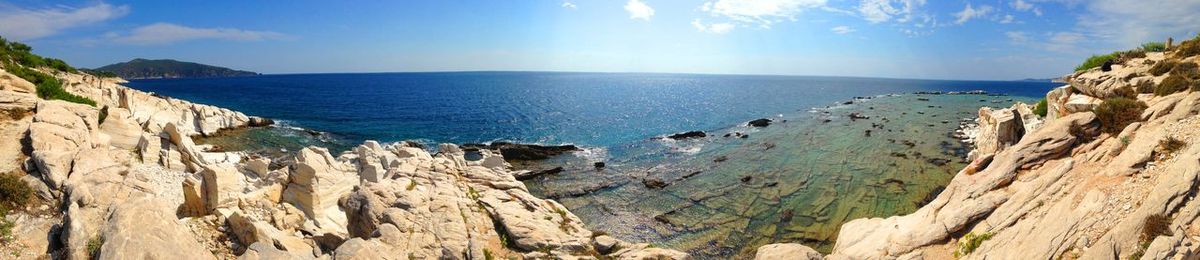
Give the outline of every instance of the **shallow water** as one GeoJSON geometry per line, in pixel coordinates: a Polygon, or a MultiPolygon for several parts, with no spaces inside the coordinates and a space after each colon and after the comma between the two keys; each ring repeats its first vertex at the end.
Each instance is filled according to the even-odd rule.
{"type": "Polygon", "coordinates": [[[664,247],[686,250],[700,258],[748,257],[760,245],[781,242],[799,242],[828,253],[842,223],[856,218],[888,216],[912,212],[935,195],[965,163],[962,159],[969,147],[950,136],[962,120],[972,119],[980,106],[1007,104],[1017,101],[1030,102],[1031,98],[972,95],[901,95],[874,98],[846,106],[814,110],[792,117],[776,118],[777,123],[765,128],[733,127],[716,132],[716,137],[681,141],[645,140],[634,157],[609,162],[610,169],[592,170],[585,159],[559,159],[575,165],[567,172],[525,182],[534,194],[556,198],[584,220],[591,228],[634,241],[647,241],[664,247]],[[648,178],[659,178],[670,184],[662,189],[647,188],[641,181],[648,178]],[[749,138],[721,137],[726,132],[745,132],[749,138]],[[858,113],[871,118],[850,120],[849,113],[858,113]],[[598,191],[582,195],[580,187],[598,191]]]}
{"type": "Polygon", "coordinates": [[[966,147],[950,136],[961,120],[973,118],[980,106],[1008,107],[1013,101],[1031,102],[1058,84],[1030,82],[948,81],[816,77],[514,72],[478,73],[411,73],[280,75],[237,78],[148,80],[130,82],[131,87],[271,118],[284,123],[279,127],[237,129],[198,141],[226,149],[286,153],[311,145],[327,147],[336,153],[367,140],[466,143],[499,140],[533,143],[575,143],[585,150],[543,161],[517,165],[522,168],[565,167],[565,172],[525,181],[533,194],[559,200],[591,228],[628,240],[688,251],[699,259],[745,258],[761,244],[796,241],[828,253],[842,222],[863,217],[881,217],[912,212],[941,189],[962,165],[966,147]],[[979,89],[1012,96],[886,94],[925,91],[960,91],[979,89]],[[674,141],[658,138],[667,134],[693,130],[708,131],[708,138],[674,141]],[[769,128],[744,127],[746,121],[764,117],[776,120],[769,128]],[[646,188],[645,179],[663,180],[665,188],[646,188]],[[746,138],[720,137],[733,131],[750,135],[746,138]],[[597,171],[591,164],[603,160],[608,166],[597,171]],[[851,112],[870,117],[852,121],[851,112]]]}

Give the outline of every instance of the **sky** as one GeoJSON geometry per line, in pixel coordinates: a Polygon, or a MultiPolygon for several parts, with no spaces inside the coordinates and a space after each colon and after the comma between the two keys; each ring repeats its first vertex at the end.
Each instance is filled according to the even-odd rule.
{"type": "Polygon", "coordinates": [[[1200,1],[1190,0],[639,0],[525,0],[302,1],[0,1],[0,36],[30,44],[38,54],[62,59],[77,67],[92,68],[136,58],[175,59],[268,73],[408,72],[413,71],[536,71],[635,72],[849,76],[904,78],[1005,80],[1064,76],[1089,55],[1133,48],[1148,41],[1191,38],[1200,30],[1200,1]]]}

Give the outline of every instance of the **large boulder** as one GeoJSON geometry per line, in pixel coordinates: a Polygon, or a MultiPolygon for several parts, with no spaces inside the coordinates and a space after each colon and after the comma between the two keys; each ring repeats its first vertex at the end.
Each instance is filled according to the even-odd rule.
{"type": "Polygon", "coordinates": [[[987,107],[983,107],[979,110],[977,122],[979,126],[978,135],[975,140],[975,149],[972,156],[995,153],[1020,141],[1026,129],[1021,116],[1016,109],[1002,109],[994,110],[987,107]]]}
{"type": "Polygon", "coordinates": [[[206,166],[200,174],[202,178],[202,196],[204,199],[206,207],[209,212],[213,211],[219,208],[237,207],[239,200],[246,186],[246,182],[243,175],[239,172],[231,165],[225,165],[220,164],[214,165],[206,166]]]}
{"type": "Polygon", "coordinates": [[[30,127],[30,138],[33,150],[32,159],[43,179],[52,188],[56,189],[60,188],[70,172],[75,154],[81,149],[92,148],[92,133],[96,128],[98,111],[90,106],[60,101],[40,101],[37,106],[37,112],[30,127]]]}
{"type": "Polygon", "coordinates": [[[188,229],[177,221],[173,212],[163,211],[170,206],[152,197],[143,197],[130,200],[115,207],[100,238],[103,244],[100,249],[98,259],[217,259],[203,245],[199,244],[188,229]]]}
{"type": "Polygon", "coordinates": [[[1065,108],[1068,113],[1074,113],[1092,111],[1104,101],[1095,97],[1083,94],[1071,94],[1068,99],[1065,105],[1065,108]]]}
{"type": "Polygon", "coordinates": [[[109,144],[123,150],[132,150],[137,148],[143,133],[140,126],[132,117],[127,109],[107,107],[107,115],[99,127],[100,132],[108,136],[109,140],[109,144]]]}
{"type": "Polygon", "coordinates": [[[1047,106],[1047,114],[1045,120],[1052,120],[1069,114],[1070,112],[1066,110],[1066,104],[1071,93],[1071,87],[1068,85],[1053,89],[1046,94],[1047,106]]]}
{"type": "Polygon", "coordinates": [[[1,68],[0,71],[0,90],[21,93],[33,94],[36,93],[36,85],[17,76],[9,73],[1,68]]]}
{"type": "Polygon", "coordinates": [[[290,181],[283,193],[283,200],[292,204],[301,210],[322,229],[336,233],[345,233],[346,215],[337,205],[338,200],[343,196],[351,193],[355,186],[359,184],[359,178],[353,165],[335,159],[329,154],[328,150],[323,148],[310,147],[300,150],[296,157],[294,168],[290,175],[290,181]]]}

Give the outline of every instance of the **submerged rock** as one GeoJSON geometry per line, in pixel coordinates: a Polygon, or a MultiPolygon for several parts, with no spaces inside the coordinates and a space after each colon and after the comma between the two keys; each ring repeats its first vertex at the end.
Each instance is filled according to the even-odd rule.
{"type": "Polygon", "coordinates": [[[674,134],[667,136],[667,138],[678,140],[684,139],[695,138],[706,137],[707,135],[705,132],[701,131],[691,131],[687,132],[674,134]]]}
{"type": "Polygon", "coordinates": [[[770,125],[772,121],[771,119],[762,118],[760,119],[756,119],[748,122],[747,124],[748,126],[757,127],[766,127],[770,125]]]}
{"type": "Polygon", "coordinates": [[[566,153],[582,150],[573,145],[548,146],[528,144],[521,144],[505,142],[494,142],[488,145],[480,144],[465,144],[461,147],[466,148],[498,150],[506,160],[514,161],[542,160],[566,153]]]}

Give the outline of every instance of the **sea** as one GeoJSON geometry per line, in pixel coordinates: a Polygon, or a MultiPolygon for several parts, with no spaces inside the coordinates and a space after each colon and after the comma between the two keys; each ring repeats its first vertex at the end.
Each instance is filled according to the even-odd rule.
{"type": "Polygon", "coordinates": [[[499,141],[549,145],[575,144],[582,150],[542,161],[516,164],[521,169],[538,170],[561,167],[564,171],[524,181],[533,195],[558,200],[591,228],[628,241],[682,250],[700,259],[748,258],[759,245],[784,242],[801,243],[827,253],[831,250],[841,224],[853,219],[911,213],[934,197],[965,164],[964,155],[971,147],[954,136],[960,125],[971,122],[980,106],[1007,107],[1016,102],[1034,103],[1060,83],[1028,81],[973,81],[801,76],[542,72],[448,72],[416,73],[294,74],[223,78],[133,80],[127,86],[165,96],[214,105],[276,120],[276,127],[233,130],[198,140],[230,150],[289,152],[314,144],[342,152],[368,139],[384,142],[414,141],[436,150],[436,143],[483,143],[499,141]],[[704,131],[707,137],[678,140],[663,137],[685,131],[704,131]],[[749,127],[746,122],[762,118],[773,120],[769,127],[749,127]],[[594,167],[594,162],[605,162],[605,168],[594,167]]]}

